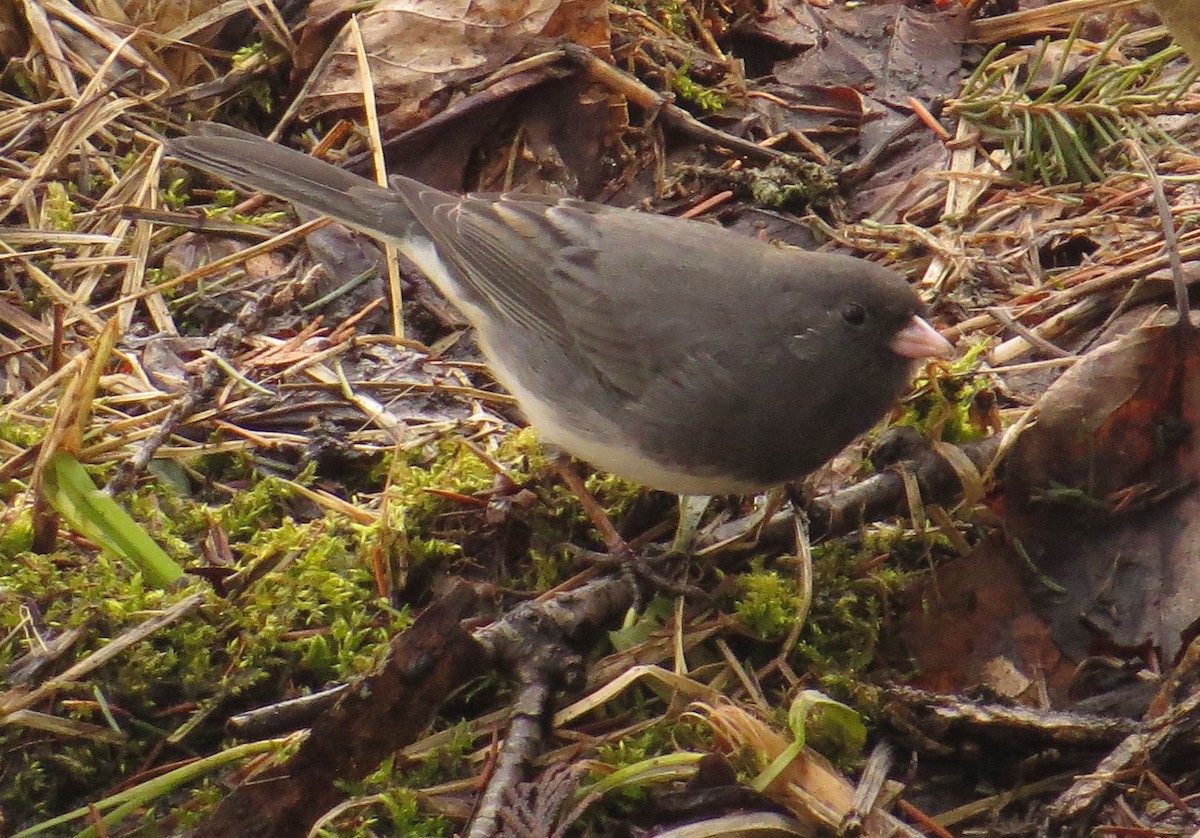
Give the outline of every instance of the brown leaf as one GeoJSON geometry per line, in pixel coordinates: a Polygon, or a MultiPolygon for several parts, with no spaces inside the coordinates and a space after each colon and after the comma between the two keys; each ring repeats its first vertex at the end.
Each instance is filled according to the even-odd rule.
{"type": "Polygon", "coordinates": [[[29,42],[24,28],[21,24],[21,17],[17,10],[15,0],[0,0],[0,55],[15,57],[23,54],[28,47],[29,42]]]}
{"type": "Polygon", "coordinates": [[[917,665],[918,673],[910,682],[917,687],[942,692],[962,692],[984,684],[1012,698],[1020,697],[1022,690],[1006,691],[998,681],[997,670],[1010,668],[1031,684],[1035,681],[1045,685],[1055,702],[1065,699],[1071,669],[1049,636],[1048,626],[1035,614],[1021,587],[1019,576],[1003,545],[994,539],[980,543],[970,555],[942,566],[913,598],[900,633],[917,665]]]}
{"type": "MultiPolygon", "coordinates": [[[[479,78],[500,68],[541,33],[561,4],[559,0],[385,0],[358,17],[380,111],[393,113],[395,127],[414,124],[431,108],[432,100],[452,85],[479,78]]],[[[354,46],[344,29],[331,49],[335,52],[323,67],[299,113],[306,122],[331,111],[354,110],[361,108],[361,80],[354,46]]],[[[312,56],[312,46],[306,46],[304,54],[312,56]]]]}
{"type": "MultiPolygon", "coordinates": [[[[215,10],[220,4],[219,0],[187,0],[183,3],[172,0],[125,0],[117,3],[105,4],[102,16],[127,27],[144,29],[156,33],[166,33],[190,23],[215,10]]],[[[157,59],[176,84],[183,85],[208,81],[212,78],[212,59],[199,47],[213,46],[220,35],[226,20],[222,17],[215,17],[212,24],[187,36],[187,48],[167,48],[158,53],[157,59]]],[[[92,39],[85,32],[84,41],[92,39]]]]}
{"type": "Polygon", "coordinates": [[[1009,457],[1005,496],[1006,526],[1016,545],[1023,548],[1043,578],[1032,589],[1036,603],[1054,628],[1056,639],[1068,654],[1081,659],[1097,641],[1128,649],[1152,645],[1173,658],[1190,627],[1200,616],[1200,565],[1194,558],[1200,548],[1200,459],[1194,442],[1200,412],[1200,345],[1195,331],[1164,324],[1143,327],[1093,352],[1059,379],[1039,401],[1039,421],[1021,436],[1009,457]]]}
{"type": "Polygon", "coordinates": [[[607,60],[611,59],[611,29],[607,3],[594,0],[560,0],[559,6],[541,33],[546,38],[566,40],[582,45],[593,51],[600,59],[607,60]]]}
{"type": "MultiPolygon", "coordinates": [[[[878,6],[832,7],[822,15],[823,30],[817,46],[793,60],[777,64],[775,69],[777,78],[786,85],[847,86],[870,92],[871,97],[883,106],[899,104],[911,97],[930,102],[957,88],[962,76],[962,44],[965,38],[967,17],[960,13],[930,13],[912,10],[900,3],[878,6]]],[[[907,115],[906,109],[893,113],[891,107],[884,107],[883,118],[863,140],[868,147],[874,144],[873,136],[886,137],[907,115]]]]}
{"type": "Polygon", "coordinates": [[[765,7],[758,15],[741,20],[730,33],[740,38],[761,39],[773,45],[794,50],[810,49],[820,43],[822,29],[821,18],[824,13],[808,3],[791,3],[778,0],[767,0],[765,7]]]}
{"type": "MultiPolygon", "coordinates": [[[[962,11],[932,13],[913,10],[902,4],[851,7],[834,6],[826,10],[806,9],[805,17],[795,19],[789,37],[799,39],[814,20],[819,28],[814,46],[796,57],[773,65],[779,86],[791,89],[790,95],[775,88],[772,92],[789,102],[793,113],[802,114],[810,108],[814,116],[829,112],[816,91],[858,90],[863,95],[862,116],[857,123],[860,148],[870,151],[887,141],[887,152],[878,159],[869,179],[857,184],[851,199],[854,215],[869,214],[884,222],[902,217],[919,190],[913,190],[913,177],[922,172],[943,170],[948,165],[949,151],[932,131],[915,131],[896,139],[896,131],[910,116],[909,98],[920,100],[928,106],[959,86],[963,77],[962,50],[968,21],[962,11]]],[[[811,127],[800,123],[788,126],[804,130],[811,127]]],[[[769,31],[779,31],[778,19],[769,31]]]]}

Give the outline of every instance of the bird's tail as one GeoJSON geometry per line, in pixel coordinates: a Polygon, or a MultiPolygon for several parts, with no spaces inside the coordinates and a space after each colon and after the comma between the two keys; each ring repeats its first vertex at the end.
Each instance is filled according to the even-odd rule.
{"type": "Polygon", "coordinates": [[[412,234],[416,219],[398,194],[377,185],[366,179],[308,155],[246,132],[216,123],[195,123],[193,134],[167,142],[168,153],[182,162],[300,205],[377,236],[400,243],[406,243],[412,234]]]}

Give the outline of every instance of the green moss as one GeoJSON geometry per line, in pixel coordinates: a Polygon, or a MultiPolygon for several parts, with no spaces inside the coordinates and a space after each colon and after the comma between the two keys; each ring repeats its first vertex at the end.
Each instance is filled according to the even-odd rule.
{"type": "MultiPolygon", "coordinates": [[[[33,540],[32,516],[26,511],[8,520],[0,521],[0,561],[6,565],[15,556],[31,549],[33,540]]],[[[3,497],[3,487],[0,485],[0,497],[3,497]]]]}
{"type": "Polygon", "coordinates": [[[849,701],[855,685],[877,664],[881,634],[885,627],[885,615],[892,599],[908,584],[911,574],[896,567],[891,560],[878,564],[877,559],[889,549],[883,546],[889,542],[872,528],[860,546],[853,546],[844,541],[833,541],[813,548],[813,599],[806,625],[795,651],[801,662],[800,666],[816,675],[825,691],[839,700],[849,701]]]}
{"type": "Polygon", "coordinates": [[[19,448],[29,448],[41,441],[45,434],[45,426],[13,419],[8,421],[0,422],[0,440],[10,443],[19,448]]]}
{"type": "Polygon", "coordinates": [[[672,738],[672,724],[658,724],[632,736],[621,737],[614,742],[605,743],[598,748],[596,754],[596,760],[615,769],[633,765],[658,755],[675,750],[672,738]]]}
{"type": "Polygon", "coordinates": [[[611,519],[618,520],[630,510],[633,505],[645,494],[645,488],[605,472],[597,472],[588,476],[585,482],[586,489],[594,495],[611,519]]]}
{"type": "MultiPolygon", "coordinates": [[[[395,611],[377,597],[371,572],[359,561],[357,531],[340,519],[325,517],[301,523],[283,515],[294,491],[283,481],[263,479],[219,511],[155,487],[145,487],[130,495],[129,505],[157,539],[169,544],[198,544],[214,521],[228,522],[232,552],[253,582],[237,597],[228,601],[211,594],[200,612],[156,631],[148,640],[133,645],[83,681],[63,688],[59,698],[77,699],[69,711],[58,705],[53,711],[105,726],[99,696],[130,739],[119,745],[57,740],[10,725],[0,741],[5,757],[0,772],[0,807],[14,824],[25,824],[96,799],[126,768],[141,764],[171,736],[187,746],[221,736],[220,722],[230,712],[277,698],[283,685],[306,690],[345,681],[373,669],[393,636],[410,624],[407,610],[395,611]],[[183,711],[163,715],[172,706],[183,711]]],[[[0,608],[0,635],[11,638],[0,650],[0,668],[69,627],[84,630],[61,667],[84,657],[190,592],[210,590],[202,581],[181,592],[149,589],[122,567],[70,544],[54,555],[37,555],[15,550],[22,542],[14,533],[27,529],[23,518],[8,529],[0,587],[0,599],[29,603],[30,609],[0,608]]]]}
{"type": "Polygon", "coordinates": [[[272,114],[275,109],[275,94],[271,85],[268,81],[260,79],[252,79],[239,88],[238,93],[230,103],[234,104],[237,100],[245,100],[244,108],[248,112],[253,113],[272,114]]]}
{"type": "MultiPolygon", "coordinates": [[[[481,507],[466,505],[444,493],[489,499],[499,488],[493,470],[475,454],[452,438],[398,455],[382,465],[386,468],[389,520],[363,528],[363,539],[377,548],[383,535],[390,553],[409,568],[439,567],[464,555],[462,544],[494,543],[503,537],[498,528],[518,528],[527,547],[515,574],[517,583],[542,589],[562,580],[574,570],[564,544],[597,538],[574,493],[558,479],[549,475],[551,468],[532,431],[527,429],[507,435],[488,455],[520,485],[534,492],[536,500],[503,505],[500,514],[490,522],[481,507]]],[[[644,493],[644,489],[606,474],[590,474],[584,482],[610,517],[618,521],[644,493]]]]}
{"type": "Polygon", "coordinates": [[[558,550],[547,552],[535,549],[529,550],[529,555],[531,570],[530,575],[532,589],[540,591],[547,590],[568,576],[573,570],[572,559],[568,550],[564,547],[558,550]]]}
{"type": "Polygon", "coordinates": [[[765,207],[778,208],[803,208],[825,205],[836,188],[835,180],[823,169],[805,161],[786,162],[775,161],[762,169],[747,168],[743,176],[755,202],[765,207]]]}
{"type": "Polygon", "coordinates": [[[42,97],[37,86],[30,75],[22,69],[18,69],[9,76],[9,77],[16,86],[22,98],[31,101],[41,101],[42,97]]]}
{"type": "Polygon", "coordinates": [[[802,595],[794,579],[785,579],[777,571],[760,569],[743,575],[738,580],[740,593],[733,610],[739,621],[761,638],[768,639],[783,637],[792,629],[803,605],[802,595]]]}
{"type": "Polygon", "coordinates": [[[188,195],[187,191],[188,179],[184,177],[180,177],[171,180],[167,186],[159,190],[159,198],[164,206],[176,212],[182,211],[188,205],[188,195]]]}
{"type": "Polygon", "coordinates": [[[693,104],[703,111],[710,113],[718,113],[724,109],[725,97],[719,92],[696,81],[689,75],[688,67],[684,66],[675,72],[671,79],[671,89],[683,100],[693,104]]]}
{"type": "Polygon", "coordinates": [[[953,443],[976,441],[987,434],[988,429],[977,425],[973,418],[973,409],[982,394],[993,386],[988,375],[975,375],[980,366],[982,356],[989,348],[987,342],[980,342],[969,349],[963,356],[944,365],[931,368],[934,374],[918,378],[914,388],[917,395],[908,401],[904,412],[897,420],[895,424],[914,427],[924,435],[929,437],[936,429],[941,440],[953,443]]]}
{"type": "MultiPolygon", "coordinates": [[[[949,540],[939,534],[915,539],[912,532],[900,526],[876,526],[865,530],[858,546],[844,540],[830,541],[813,547],[813,598],[797,651],[804,660],[804,666],[820,675],[838,674],[859,679],[875,661],[884,616],[889,601],[909,585],[914,572],[926,572],[932,551],[951,550],[949,540]],[[876,561],[886,555],[886,561],[876,561]]],[[[733,610],[739,620],[762,639],[778,639],[791,631],[800,612],[803,597],[794,573],[786,569],[795,559],[779,559],[780,569],[764,570],[759,562],[738,580],[740,593],[733,610]]]]}
{"type": "Polygon", "coordinates": [[[598,762],[612,767],[613,771],[597,771],[584,781],[574,797],[578,801],[585,794],[596,794],[596,783],[604,785],[619,775],[625,775],[619,784],[604,791],[602,800],[588,807],[573,829],[584,835],[609,835],[621,832],[633,813],[644,810],[651,794],[663,787],[664,775],[688,776],[702,753],[713,749],[713,733],[708,726],[685,716],[681,718],[667,718],[637,733],[621,737],[598,748],[596,758],[598,762]]]}
{"type": "Polygon", "coordinates": [[[319,833],[329,836],[374,836],[381,834],[438,838],[454,834],[454,824],[448,819],[421,813],[417,792],[430,786],[469,777],[473,769],[469,757],[475,746],[475,736],[470,725],[461,724],[451,730],[451,740],[417,762],[405,764],[395,758],[388,758],[373,772],[359,782],[338,784],[351,797],[361,800],[364,805],[351,809],[319,833]]]}
{"type": "Polygon", "coordinates": [[[75,229],[74,214],[77,208],[71,200],[68,190],[62,183],[55,181],[46,181],[44,185],[45,191],[42,208],[43,214],[47,217],[54,230],[68,232],[75,229]]]}
{"type": "MultiPolygon", "coordinates": [[[[274,476],[259,477],[251,486],[235,493],[217,513],[217,520],[232,541],[241,541],[247,538],[254,540],[270,529],[285,523],[295,492],[293,483],[274,476]]],[[[311,482],[311,468],[295,478],[295,483],[303,485],[311,482]]]]}
{"type": "Polygon", "coordinates": [[[232,62],[234,69],[239,69],[244,68],[246,64],[259,59],[265,54],[265,46],[263,41],[257,40],[234,51],[232,58],[232,62]]]}
{"type": "MultiPolygon", "coordinates": [[[[254,458],[248,452],[235,452],[224,451],[217,453],[199,455],[189,463],[190,468],[202,477],[217,483],[231,483],[252,480],[256,475],[254,458]]],[[[220,437],[214,437],[209,441],[218,442],[220,437]]]]}
{"type": "Polygon", "coordinates": [[[683,38],[688,38],[688,18],[683,9],[683,0],[656,0],[650,4],[655,15],[665,28],[673,34],[683,38]]]}
{"type": "Polygon", "coordinates": [[[363,799],[362,805],[351,808],[341,817],[319,830],[317,834],[323,838],[376,838],[381,835],[410,836],[414,838],[448,838],[455,833],[454,823],[447,818],[423,813],[417,795],[404,790],[387,790],[363,799]]]}
{"type": "MultiPolygon", "coordinates": [[[[205,578],[221,579],[221,597],[202,580],[181,591],[150,590],[126,569],[71,541],[53,555],[31,555],[29,511],[14,510],[0,535],[0,604],[24,603],[30,608],[0,608],[0,668],[70,627],[83,632],[56,665],[64,669],[191,592],[206,591],[203,608],[130,647],[78,684],[66,687],[50,711],[105,726],[105,706],[129,740],[119,745],[56,739],[11,726],[0,731],[0,808],[15,829],[95,800],[134,767],[221,747],[222,722],[231,713],[278,699],[281,693],[315,689],[374,670],[391,637],[409,625],[410,614],[377,597],[371,564],[382,542],[389,557],[414,565],[455,562],[483,526],[525,527],[531,560],[525,571],[540,589],[572,572],[561,544],[590,529],[574,497],[556,480],[539,483],[547,464],[530,431],[504,438],[491,456],[539,495],[532,504],[513,504],[500,525],[486,521],[480,508],[429,490],[484,497],[494,489],[494,474],[476,455],[450,440],[393,456],[366,473],[373,500],[388,492],[387,525],[354,523],[334,514],[324,515],[295,489],[316,479],[311,467],[292,481],[256,475],[251,456],[224,454],[188,463],[209,479],[240,487],[232,494],[193,479],[143,483],[120,499],[142,527],[193,571],[211,563],[198,549],[217,532],[232,563],[219,574],[207,566],[205,578]]],[[[368,807],[340,822],[331,834],[356,834],[374,824],[395,834],[449,834],[447,823],[418,815],[409,805],[410,789],[473,770],[464,757],[474,745],[465,725],[463,736],[420,765],[403,766],[388,785],[362,789],[380,796],[368,807]]],[[[641,489],[603,475],[588,482],[615,515],[639,498],[641,489]]],[[[491,706],[499,692],[497,675],[473,699],[491,706]]],[[[637,689],[623,703],[637,711],[653,694],[637,689]]],[[[194,793],[198,802],[217,796],[209,785],[194,793]]],[[[10,425],[9,435],[29,436],[21,425],[10,425]]],[[[455,701],[472,701],[470,692],[455,701]]]]}
{"type": "MultiPolygon", "coordinates": [[[[164,709],[204,697],[221,673],[209,662],[214,643],[219,645],[218,626],[203,620],[185,620],[162,628],[146,642],[136,644],[84,680],[64,686],[57,694],[62,702],[55,713],[106,727],[105,706],[129,739],[120,745],[77,740],[63,741],[13,725],[0,729],[0,806],[13,826],[81,804],[112,784],[114,775],[140,763],[161,741],[172,720],[159,715],[164,709]]],[[[0,645],[0,668],[6,668],[21,654],[40,651],[43,642],[53,640],[66,629],[82,630],[59,669],[106,645],[119,634],[205,585],[171,593],[145,587],[103,556],[85,556],[74,549],[48,555],[21,553],[5,558],[0,579],[0,598],[12,602],[19,598],[27,607],[0,608],[0,633],[22,641],[0,645]]]]}
{"type": "Polygon", "coordinates": [[[239,195],[236,189],[214,189],[215,206],[221,208],[231,208],[239,202],[239,195]]]}
{"type": "Polygon", "coordinates": [[[733,170],[683,164],[676,169],[681,177],[692,176],[709,187],[735,190],[740,196],[748,196],[756,203],[766,207],[797,210],[826,206],[837,189],[837,183],[827,170],[813,163],[795,158],[779,158],[763,168],[749,167],[733,170]]]}
{"type": "Polygon", "coordinates": [[[419,789],[468,777],[474,770],[469,758],[476,745],[476,735],[470,723],[461,723],[450,728],[451,738],[447,743],[434,749],[417,763],[405,766],[403,771],[392,771],[388,762],[372,776],[382,784],[382,778],[387,777],[388,785],[419,789]]]}

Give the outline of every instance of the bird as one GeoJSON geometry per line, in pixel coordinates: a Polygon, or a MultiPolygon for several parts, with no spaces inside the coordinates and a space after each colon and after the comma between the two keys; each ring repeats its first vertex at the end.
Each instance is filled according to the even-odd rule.
{"type": "Polygon", "coordinates": [[[197,122],[189,134],[167,141],[168,153],[181,162],[315,211],[393,245],[419,268],[469,320],[493,375],[511,394],[542,442],[628,481],[680,495],[752,495],[797,480],[814,471],[880,420],[909,385],[916,361],[949,356],[953,348],[923,317],[920,299],[901,274],[866,259],[775,245],[713,224],[560,197],[510,193],[453,195],[404,176],[392,176],[387,188],[299,151],[229,126],[197,122]]]}

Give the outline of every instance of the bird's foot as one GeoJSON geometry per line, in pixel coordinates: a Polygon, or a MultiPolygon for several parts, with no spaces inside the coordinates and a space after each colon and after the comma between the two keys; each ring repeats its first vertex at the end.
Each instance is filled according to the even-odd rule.
{"type": "Polygon", "coordinates": [[[641,611],[647,593],[657,593],[683,597],[690,600],[702,599],[707,596],[704,590],[686,581],[688,555],[666,550],[654,556],[634,549],[623,542],[618,545],[610,545],[609,552],[579,551],[577,557],[591,566],[606,570],[618,572],[628,582],[635,592],[634,611],[641,611]]]}
{"type": "MultiPolygon", "coordinates": [[[[579,500],[584,511],[602,537],[608,550],[604,555],[585,551],[579,554],[594,566],[618,570],[634,590],[634,609],[640,611],[644,601],[644,586],[661,593],[692,598],[705,596],[702,590],[685,582],[680,582],[660,572],[653,565],[666,563],[671,558],[687,557],[685,543],[684,552],[678,550],[681,540],[678,532],[672,548],[662,555],[651,558],[634,549],[623,539],[598,503],[565,457],[560,457],[554,462],[560,475],[579,500]]],[[[689,543],[692,528],[685,531],[689,543]]],[[[699,507],[696,518],[703,512],[703,507],[699,507]]],[[[681,530],[684,526],[684,517],[681,513],[681,530]]],[[[686,563],[683,573],[686,580],[686,563]]]]}

